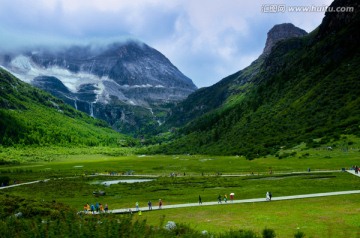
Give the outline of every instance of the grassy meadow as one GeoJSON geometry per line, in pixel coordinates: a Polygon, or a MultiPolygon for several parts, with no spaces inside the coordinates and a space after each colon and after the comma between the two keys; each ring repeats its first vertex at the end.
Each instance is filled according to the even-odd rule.
{"type": "Polygon", "coordinates": [[[203,202],[216,201],[218,195],[235,193],[235,199],[261,198],[265,196],[266,191],[271,191],[274,197],[292,195],[352,190],[360,190],[360,178],[341,171],[341,168],[348,168],[359,163],[360,155],[357,138],[349,138],[353,143],[345,147],[338,145],[331,150],[327,148],[318,148],[308,149],[303,145],[287,150],[281,151],[277,156],[248,160],[240,156],[171,155],[149,155],[135,154],[133,149],[100,147],[86,148],[60,148],[56,147],[42,148],[0,148],[1,161],[0,176],[10,178],[9,184],[45,180],[37,183],[0,190],[0,196],[12,196],[39,201],[39,206],[43,203],[55,201],[77,211],[82,210],[85,203],[107,203],[110,209],[131,208],[135,207],[135,202],[139,202],[141,207],[146,207],[149,200],[153,201],[155,211],[143,213],[142,218],[135,215],[134,219],[147,220],[148,224],[158,226],[161,222],[171,220],[177,223],[184,223],[196,230],[206,230],[212,233],[226,232],[232,229],[249,229],[260,233],[263,228],[273,228],[279,237],[289,237],[299,230],[304,232],[309,237],[360,237],[360,209],[358,205],[359,195],[348,195],[274,202],[269,203],[237,204],[173,209],[157,211],[157,201],[161,198],[165,205],[197,202],[200,194],[203,202]],[[100,183],[112,180],[143,179],[142,178],[154,179],[149,182],[128,184],[122,183],[106,186],[100,183]],[[106,191],[105,196],[94,197],[93,191],[106,191]],[[125,175],[130,172],[134,175],[125,175]]]}
{"type": "Polygon", "coordinates": [[[194,229],[203,230],[217,234],[230,230],[248,229],[260,233],[265,228],[269,228],[274,229],[278,237],[292,237],[297,231],[301,231],[305,233],[307,237],[319,238],[328,237],[351,237],[355,238],[360,236],[360,209],[358,203],[360,195],[350,195],[316,198],[259,203],[235,204],[231,204],[215,206],[198,207],[164,210],[158,210],[151,212],[144,212],[141,217],[136,218],[140,220],[145,219],[149,225],[158,225],[162,216],[165,216],[166,221],[184,222],[194,229]]]}

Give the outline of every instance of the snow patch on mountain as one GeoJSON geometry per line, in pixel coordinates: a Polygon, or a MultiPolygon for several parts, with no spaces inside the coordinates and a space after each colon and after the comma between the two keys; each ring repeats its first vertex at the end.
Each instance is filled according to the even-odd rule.
{"type": "Polygon", "coordinates": [[[191,80],[182,73],[161,53],[143,43],[130,40],[126,42],[117,42],[99,47],[95,45],[71,46],[59,46],[54,48],[42,47],[31,48],[18,52],[0,52],[0,65],[20,79],[52,94],[75,108],[95,117],[108,121],[113,128],[129,132],[133,130],[140,131],[140,127],[145,126],[152,130],[152,122],[162,120],[167,114],[169,103],[175,103],[185,98],[197,89],[191,80]],[[156,110],[158,116],[154,115],[147,109],[151,107],[156,110]]]}
{"type": "MultiPolygon", "coordinates": [[[[95,75],[86,72],[82,72],[74,73],[65,68],[61,68],[55,65],[47,68],[40,67],[33,62],[30,57],[21,55],[14,58],[7,67],[1,66],[5,69],[10,72],[23,81],[31,84],[36,77],[41,76],[50,76],[55,77],[61,81],[72,93],[78,93],[81,85],[90,84],[97,88],[93,91],[96,95],[96,100],[92,102],[94,103],[98,102],[107,103],[110,101],[110,96],[109,91],[104,83],[106,81],[116,84],[113,80],[107,78],[109,77],[99,77],[95,75]]],[[[118,97],[119,91],[113,91],[114,95],[118,97]]],[[[126,97],[121,97],[124,99],[126,97]]]]}

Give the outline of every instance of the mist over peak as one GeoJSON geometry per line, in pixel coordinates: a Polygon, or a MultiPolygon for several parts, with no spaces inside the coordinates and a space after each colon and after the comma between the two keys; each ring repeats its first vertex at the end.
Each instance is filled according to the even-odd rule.
{"type": "Polygon", "coordinates": [[[94,117],[105,120],[118,131],[128,132],[130,127],[132,133],[136,133],[136,128],[155,120],[156,124],[161,123],[162,119],[154,115],[155,110],[162,111],[162,115],[166,116],[166,108],[160,105],[179,102],[197,89],[193,82],[175,67],[162,53],[140,41],[128,38],[116,41],[84,42],[80,44],[48,45],[28,47],[24,51],[19,50],[7,53],[0,53],[0,65],[22,80],[44,90],[58,97],[76,109],[83,111],[94,117]],[[143,119],[145,114],[148,119],[143,119]]]}

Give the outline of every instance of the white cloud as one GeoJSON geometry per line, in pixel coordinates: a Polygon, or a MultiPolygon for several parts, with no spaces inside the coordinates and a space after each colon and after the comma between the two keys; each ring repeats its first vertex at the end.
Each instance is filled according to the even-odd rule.
{"type": "Polygon", "coordinates": [[[199,86],[209,86],[224,77],[250,64],[261,52],[265,43],[267,31],[275,24],[289,22],[308,31],[315,29],[320,23],[324,13],[262,13],[261,8],[264,4],[309,5],[329,5],[332,0],[272,0],[250,1],[228,0],[135,0],[36,0],[32,1],[24,0],[1,1],[0,16],[0,48],[8,48],[39,43],[55,44],[68,41],[81,42],[97,39],[118,39],[122,36],[133,37],[141,40],[165,54],[173,63],[199,86]]]}

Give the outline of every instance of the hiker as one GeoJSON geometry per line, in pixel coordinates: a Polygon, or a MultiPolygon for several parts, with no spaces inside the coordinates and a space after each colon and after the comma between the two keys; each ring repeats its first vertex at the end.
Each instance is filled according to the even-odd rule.
{"type": "Polygon", "coordinates": [[[139,203],[137,201],[135,205],[136,205],[136,211],[139,211],[139,203]]]}
{"type": "Polygon", "coordinates": [[[270,191],[269,193],[269,198],[270,202],[272,198],[272,193],[270,191]]]}
{"type": "Polygon", "coordinates": [[[104,209],[102,204],[100,202],[99,207],[100,212],[104,212],[104,209]]]}
{"type": "Polygon", "coordinates": [[[227,203],[227,195],[225,193],[224,198],[224,202],[227,203]]]}
{"type": "Polygon", "coordinates": [[[96,202],[95,207],[96,212],[99,212],[99,204],[100,203],[96,202]]]}
{"type": "Polygon", "coordinates": [[[266,201],[269,201],[270,199],[269,192],[266,192],[266,201]]]}
{"type": "Polygon", "coordinates": [[[95,207],[92,203],[91,205],[91,209],[92,215],[93,213],[94,215],[95,207]]]}
{"type": "Polygon", "coordinates": [[[159,199],[159,209],[163,208],[162,207],[162,201],[163,200],[159,199]]]}
{"type": "Polygon", "coordinates": [[[90,206],[89,203],[86,203],[85,207],[86,205],[86,212],[87,214],[90,210],[90,206]]]}
{"type": "Polygon", "coordinates": [[[218,200],[218,205],[220,203],[221,204],[222,203],[221,199],[221,195],[219,193],[218,200]]]}
{"type": "Polygon", "coordinates": [[[105,210],[104,208],[106,214],[108,211],[108,204],[105,204],[105,210]]]}
{"type": "Polygon", "coordinates": [[[150,200],[148,203],[149,210],[152,210],[152,202],[150,200]]]}
{"type": "Polygon", "coordinates": [[[85,214],[89,211],[88,210],[87,207],[88,209],[87,205],[89,204],[85,204],[84,207],[84,212],[85,214]]]}
{"type": "Polygon", "coordinates": [[[199,204],[202,204],[202,200],[200,194],[199,197],[199,204]]]}
{"type": "Polygon", "coordinates": [[[230,193],[230,199],[232,203],[234,199],[234,193],[230,193]]]}

